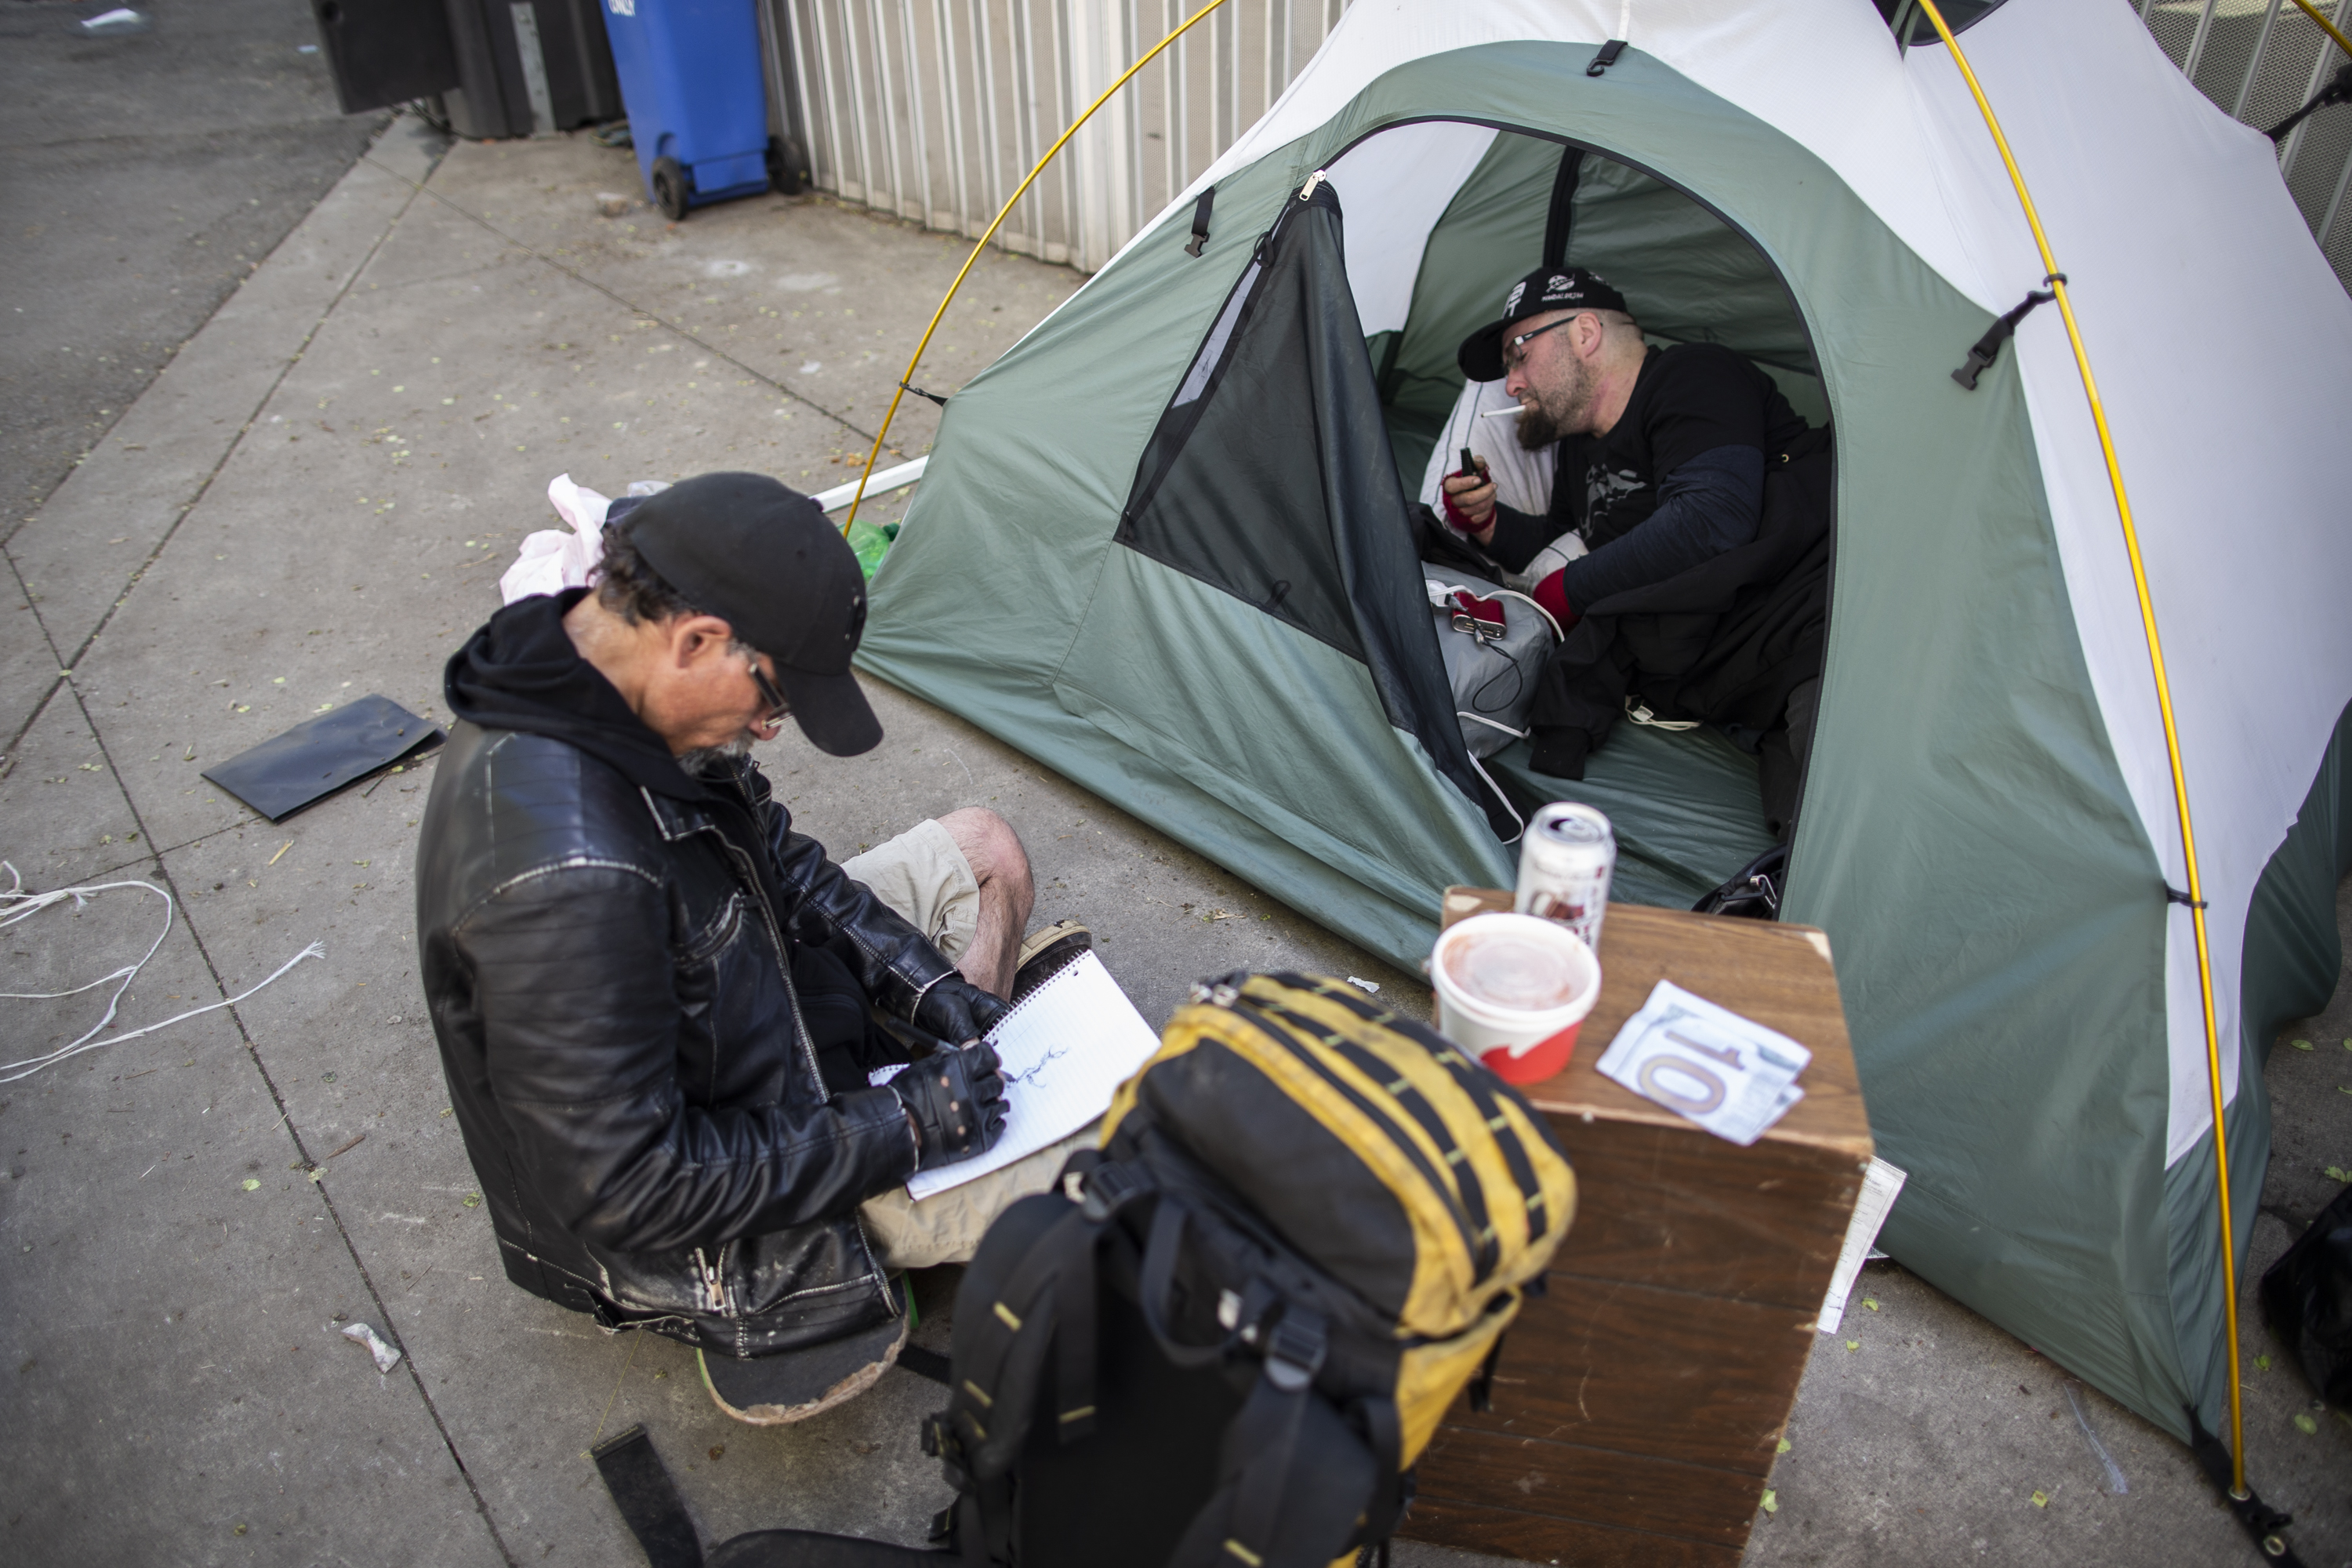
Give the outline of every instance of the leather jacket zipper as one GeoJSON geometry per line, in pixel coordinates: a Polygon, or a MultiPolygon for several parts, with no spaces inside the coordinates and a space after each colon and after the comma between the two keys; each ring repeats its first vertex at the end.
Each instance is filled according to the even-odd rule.
{"type": "Polygon", "coordinates": [[[820,1100],[830,1098],[798,1005],[797,990],[793,982],[787,948],[774,910],[766,897],[764,886],[743,851],[721,831],[714,826],[696,830],[711,833],[738,869],[750,892],[751,901],[758,909],[778,961],[780,975],[784,984],[796,1042],[820,1100]]]}
{"type": "Polygon", "coordinates": [[[701,1304],[703,1310],[715,1314],[724,1315],[727,1308],[724,1288],[719,1269],[709,1260],[702,1247],[697,1247],[693,1253],[699,1290],[704,1299],[701,1304]]]}
{"type": "MultiPolygon", "coordinates": [[[[733,863],[749,889],[752,904],[758,909],[776,955],[792,1016],[795,1039],[820,1100],[831,1099],[799,1006],[797,992],[792,978],[789,957],[776,913],[766,896],[765,888],[747,856],[726,834],[714,825],[696,830],[711,833],[733,863]]],[[[853,1226],[865,1250],[870,1277],[880,1279],[878,1258],[860,1215],[852,1210],[853,1226]]],[[[881,1292],[894,1317],[899,1315],[894,1295],[884,1282],[881,1292]]],[[[710,1276],[714,1298],[721,1300],[715,1271],[710,1276]]]]}

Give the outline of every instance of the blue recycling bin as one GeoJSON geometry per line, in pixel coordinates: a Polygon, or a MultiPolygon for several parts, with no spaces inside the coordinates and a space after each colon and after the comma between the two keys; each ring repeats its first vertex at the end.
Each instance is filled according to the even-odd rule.
{"type": "Polygon", "coordinates": [[[650,198],[671,219],[682,218],[688,208],[758,193],[770,186],[765,89],[755,0],[604,0],[608,35],[638,161],[650,198]]]}

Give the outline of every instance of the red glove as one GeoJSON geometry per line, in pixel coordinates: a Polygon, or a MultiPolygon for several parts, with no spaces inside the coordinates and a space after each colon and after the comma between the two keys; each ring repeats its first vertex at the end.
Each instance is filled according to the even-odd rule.
{"type": "Polygon", "coordinates": [[[1578,613],[1570,604],[1564,592],[1564,571],[1556,571],[1539,582],[1535,587],[1530,596],[1558,621],[1562,636],[1580,619],[1578,613]]]}
{"type": "MultiPolygon", "coordinates": [[[[1474,537],[1483,529],[1491,529],[1495,520],[1491,507],[1485,523],[1477,522],[1459,508],[1453,493],[1441,483],[1439,493],[1444,517],[1449,527],[1458,533],[1474,537]]],[[[1473,489],[1490,487],[1492,482],[1483,465],[1474,456],[1468,447],[1462,449],[1463,466],[1444,479],[1470,479],[1477,481],[1473,489]]]]}

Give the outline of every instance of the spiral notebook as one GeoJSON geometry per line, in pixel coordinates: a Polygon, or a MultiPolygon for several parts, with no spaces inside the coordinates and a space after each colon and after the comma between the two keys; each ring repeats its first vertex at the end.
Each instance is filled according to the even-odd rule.
{"type": "MultiPolygon", "coordinates": [[[[1062,969],[1013,1007],[987,1037],[1002,1059],[1008,1116],[998,1142],[986,1154],[915,1175],[907,1185],[910,1195],[918,1201],[1004,1167],[1076,1131],[1106,1111],[1118,1085],[1139,1069],[1158,1048],[1159,1039],[1091,950],[1062,969]]],[[[871,1076],[877,1087],[904,1068],[888,1066],[871,1076]]]]}

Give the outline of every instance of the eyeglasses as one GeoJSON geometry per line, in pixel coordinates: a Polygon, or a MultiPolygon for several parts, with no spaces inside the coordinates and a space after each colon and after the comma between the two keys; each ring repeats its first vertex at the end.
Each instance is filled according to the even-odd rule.
{"type": "MultiPolygon", "coordinates": [[[[1571,325],[1583,316],[1580,313],[1505,340],[1501,360],[1507,371],[1516,370],[1524,358],[1523,346],[1534,339],[1559,329],[1571,325]]],[[[1596,324],[1604,330],[1615,324],[1595,316],[1596,324]]]]}
{"type": "Polygon", "coordinates": [[[764,724],[778,724],[791,713],[790,701],[784,697],[760,667],[757,654],[749,655],[750,672],[768,710],[761,722],[764,724]]]}

